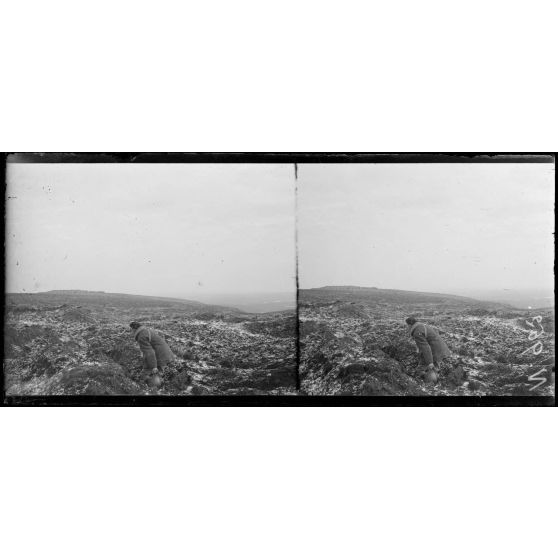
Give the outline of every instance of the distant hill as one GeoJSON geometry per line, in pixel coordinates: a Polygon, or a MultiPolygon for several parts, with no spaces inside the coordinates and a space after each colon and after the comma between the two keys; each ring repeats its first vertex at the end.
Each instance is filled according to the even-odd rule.
{"type": "Polygon", "coordinates": [[[54,290],[46,292],[30,293],[6,293],[6,307],[21,305],[48,307],[66,304],[70,305],[103,306],[133,308],[174,308],[186,311],[197,312],[216,312],[245,314],[240,309],[224,306],[212,305],[184,299],[126,294],[120,293],[108,293],[101,291],[71,290],[54,290]]]}
{"type": "MultiPolygon", "coordinates": [[[[245,293],[200,294],[192,296],[192,298],[208,304],[221,305],[238,308],[244,311],[252,313],[265,313],[289,310],[293,311],[296,307],[296,293],[294,290],[290,292],[245,293]]],[[[185,292],[185,298],[190,298],[185,292]]]]}
{"type": "Polygon", "coordinates": [[[482,301],[467,297],[448,294],[410,291],[390,289],[382,289],[374,287],[342,286],[326,286],[321,288],[303,289],[299,290],[299,299],[304,303],[331,303],[335,301],[344,302],[401,304],[421,304],[425,303],[461,305],[495,309],[505,309],[511,306],[502,303],[482,301]]]}

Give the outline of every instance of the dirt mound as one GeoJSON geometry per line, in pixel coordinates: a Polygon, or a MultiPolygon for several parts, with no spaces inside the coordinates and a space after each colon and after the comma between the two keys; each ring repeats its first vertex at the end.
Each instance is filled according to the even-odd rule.
{"type": "Polygon", "coordinates": [[[296,373],[295,368],[286,366],[272,369],[258,370],[232,370],[228,368],[213,368],[206,370],[197,379],[197,385],[215,393],[236,394],[252,394],[254,390],[268,393],[272,390],[284,388],[291,391],[296,382],[296,373]]]}
{"type": "Polygon", "coordinates": [[[223,313],[219,312],[211,311],[199,311],[193,313],[192,316],[196,319],[205,321],[220,320],[224,318],[223,313]]]}
{"type": "MultiPolygon", "coordinates": [[[[129,371],[134,370],[142,366],[143,361],[141,353],[136,344],[130,340],[120,340],[111,347],[108,351],[104,351],[105,353],[110,359],[129,371]]],[[[98,351],[103,351],[102,346],[97,348],[98,351]]]]}
{"type": "Polygon", "coordinates": [[[171,393],[181,393],[187,390],[192,384],[192,378],[186,367],[176,366],[168,366],[163,375],[164,387],[164,391],[171,393]]]}
{"type": "Polygon", "coordinates": [[[381,347],[381,349],[387,356],[400,362],[406,361],[410,357],[416,355],[416,351],[408,346],[411,344],[404,342],[392,342],[389,344],[381,347]]]}
{"type": "Polygon", "coordinates": [[[61,315],[61,319],[68,322],[91,323],[96,321],[93,316],[91,311],[88,309],[77,307],[73,308],[69,308],[62,311],[61,315]]]}
{"type": "Polygon", "coordinates": [[[312,320],[305,320],[300,322],[300,334],[301,340],[311,335],[314,335],[319,338],[324,342],[330,341],[336,338],[330,326],[326,323],[320,321],[312,320]]]}
{"type": "Polygon", "coordinates": [[[34,379],[15,390],[10,391],[14,395],[138,395],[144,392],[140,386],[125,375],[123,370],[120,366],[113,364],[111,365],[81,365],[63,370],[50,377],[44,376],[34,379]]]}
{"type": "Polygon", "coordinates": [[[5,358],[14,358],[19,355],[24,347],[35,340],[40,338],[49,343],[58,343],[60,340],[59,336],[54,332],[52,328],[39,325],[24,325],[17,328],[12,326],[7,325],[4,334],[4,350],[5,358]]]}
{"type": "Polygon", "coordinates": [[[346,304],[342,304],[334,308],[335,313],[342,318],[352,318],[365,319],[369,317],[369,313],[367,311],[365,306],[354,302],[351,302],[346,304]]]}
{"type": "Polygon", "coordinates": [[[293,338],[296,332],[296,317],[291,316],[279,319],[257,319],[246,323],[244,327],[248,332],[263,334],[281,338],[293,338]]]}
{"type": "Polygon", "coordinates": [[[311,393],[315,395],[323,394],[338,395],[424,395],[424,391],[419,383],[405,372],[399,363],[388,356],[382,351],[375,351],[367,358],[345,362],[335,362],[335,357],[330,360],[324,353],[316,353],[311,361],[305,363],[306,372],[302,379],[303,384],[312,387],[311,393]]]}
{"type": "Polygon", "coordinates": [[[6,310],[15,314],[18,314],[30,312],[35,312],[39,311],[39,307],[37,306],[23,305],[17,305],[7,303],[6,310]]]}

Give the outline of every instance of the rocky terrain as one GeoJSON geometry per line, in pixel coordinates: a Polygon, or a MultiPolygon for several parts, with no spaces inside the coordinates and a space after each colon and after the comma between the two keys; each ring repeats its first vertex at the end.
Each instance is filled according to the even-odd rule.
{"type": "Polygon", "coordinates": [[[296,393],[295,341],[296,316],[293,311],[252,314],[231,308],[209,305],[185,300],[83,291],[52,291],[38,294],[7,294],[6,300],[4,351],[4,388],[7,395],[281,395],[296,393]],[[143,379],[141,353],[128,325],[134,319],[162,333],[178,359],[165,370],[163,385],[158,389],[148,387],[143,379]]]}
{"type": "Polygon", "coordinates": [[[302,392],[311,395],[495,395],[537,395],[554,396],[554,314],[552,309],[520,310],[503,304],[484,302],[458,296],[356,287],[326,287],[299,291],[299,307],[301,360],[299,369],[302,392]],[[419,362],[415,344],[407,332],[404,321],[409,315],[437,327],[453,354],[444,366],[435,384],[427,383],[418,376],[419,362]]]}

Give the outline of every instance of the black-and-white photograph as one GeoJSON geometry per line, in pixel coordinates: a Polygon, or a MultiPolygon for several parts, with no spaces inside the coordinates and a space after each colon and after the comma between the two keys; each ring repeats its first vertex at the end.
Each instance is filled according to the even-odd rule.
{"type": "Polygon", "coordinates": [[[296,393],[296,359],[295,194],[292,164],[185,164],[21,163],[7,162],[6,225],[6,296],[4,373],[5,392],[7,396],[287,395],[296,393]]]}
{"type": "Polygon", "coordinates": [[[299,306],[301,358],[299,370],[301,389],[306,395],[408,396],[554,396],[554,164],[492,163],[442,164],[302,164],[298,166],[298,200],[299,306]]]}
{"type": "Polygon", "coordinates": [[[380,162],[359,162],[333,153],[309,162],[301,155],[290,164],[278,153],[279,162],[198,162],[72,162],[74,157],[61,155],[62,162],[41,162],[42,155],[12,156],[7,165],[4,391],[7,397],[154,396],[224,396],[289,397],[281,404],[352,404],[357,398],[428,401],[450,396],[469,401],[490,397],[554,401],[554,163],[550,157],[532,163],[528,155],[509,161],[482,158],[468,162],[424,162],[395,155],[380,162]]]}

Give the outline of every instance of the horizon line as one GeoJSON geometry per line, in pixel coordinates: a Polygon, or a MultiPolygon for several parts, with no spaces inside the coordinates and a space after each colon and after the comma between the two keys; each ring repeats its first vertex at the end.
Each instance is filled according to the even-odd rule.
{"type": "MultiPolygon", "coordinates": [[[[201,292],[197,293],[193,292],[186,292],[180,295],[172,294],[152,294],[125,292],[98,290],[71,288],[60,288],[41,291],[28,291],[24,289],[21,291],[5,291],[5,295],[22,294],[44,294],[54,292],[76,292],[106,294],[120,294],[130,296],[140,296],[158,298],[169,298],[182,299],[186,296],[237,296],[291,294],[296,295],[297,288],[290,291],[282,290],[260,291],[231,291],[201,292]]],[[[437,290],[419,290],[415,289],[356,285],[354,284],[328,284],[317,287],[299,287],[298,290],[324,289],[345,288],[368,289],[412,292],[428,294],[438,294],[456,296],[464,296],[455,293],[458,291],[467,292],[492,292],[513,293],[539,291],[551,292],[554,293],[554,289],[549,287],[509,288],[464,288],[456,289],[452,292],[445,292],[437,290]]],[[[540,297],[543,298],[554,298],[554,296],[540,297]]]]}

